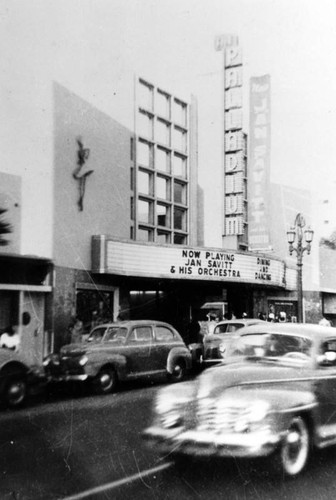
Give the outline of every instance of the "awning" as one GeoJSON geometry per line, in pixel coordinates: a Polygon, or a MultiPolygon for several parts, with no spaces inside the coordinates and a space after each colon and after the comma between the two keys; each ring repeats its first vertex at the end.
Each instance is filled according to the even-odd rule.
{"type": "Polygon", "coordinates": [[[20,284],[40,286],[48,284],[45,281],[53,266],[52,260],[46,258],[28,255],[25,255],[0,253],[0,284],[7,284],[16,285],[20,284]]]}
{"type": "Polygon", "coordinates": [[[225,302],[205,302],[201,307],[201,309],[215,310],[217,309],[224,310],[225,306],[225,302]]]}

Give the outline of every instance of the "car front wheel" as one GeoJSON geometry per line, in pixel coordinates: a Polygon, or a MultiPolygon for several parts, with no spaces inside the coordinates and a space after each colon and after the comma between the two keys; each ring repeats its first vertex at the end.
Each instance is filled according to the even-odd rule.
{"type": "Polygon", "coordinates": [[[117,374],[113,368],[102,368],[95,378],[94,381],[94,387],[96,392],[100,394],[107,394],[115,391],[117,386],[117,374]]]}
{"type": "Polygon", "coordinates": [[[281,447],[278,453],[278,457],[280,469],[281,472],[288,476],[296,476],[303,470],[307,463],[309,457],[310,447],[310,436],[306,421],[302,417],[298,416],[293,418],[290,423],[285,437],[281,445],[281,447]]]}
{"type": "Polygon", "coordinates": [[[186,374],[186,367],[185,362],[181,359],[177,359],[174,363],[172,367],[172,371],[168,374],[168,378],[173,382],[178,382],[183,380],[186,374]]]}
{"type": "Polygon", "coordinates": [[[27,385],[25,377],[20,375],[10,375],[4,385],[2,397],[6,406],[12,408],[21,407],[25,401],[27,394],[27,385]]]}

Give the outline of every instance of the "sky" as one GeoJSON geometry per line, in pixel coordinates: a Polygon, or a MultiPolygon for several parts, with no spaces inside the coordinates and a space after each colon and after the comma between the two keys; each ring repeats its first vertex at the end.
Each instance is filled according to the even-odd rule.
{"type": "MultiPolygon", "coordinates": [[[[249,77],[271,74],[272,98],[272,180],[307,187],[322,186],[336,176],[334,172],[336,116],[336,0],[113,0],[75,1],[59,2],[63,6],[64,24],[62,18],[62,9],[58,7],[58,28],[55,32],[55,43],[70,43],[68,61],[63,61],[65,82],[67,78],[67,63],[71,75],[74,53],[80,67],[82,58],[93,61],[90,66],[85,63],[85,87],[91,81],[91,89],[101,89],[100,104],[108,109],[109,104],[104,102],[103,81],[112,81],[117,72],[121,73],[130,69],[182,94],[196,94],[199,104],[200,143],[210,143],[221,134],[220,126],[221,114],[219,98],[222,73],[222,56],[214,50],[215,35],[229,33],[237,34],[244,53],[244,82],[247,101],[249,77]]],[[[208,177],[205,153],[200,170],[201,177],[208,177]]],[[[248,110],[246,109],[245,122],[248,128],[248,110]]]]}
{"type": "MultiPolygon", "coordinates": [[[[28,88],[27,81],[41,96],[45,90],[42,77],[48,70],[56,80],[98,108],[115,118],[116,102],[121,97],[117,90],[125,75],[136,73],[175,94],[189,98],[191,93],[197,97],[199,116],[199,181],[205,192],[206,210],[211,214],[221,196],[221,181],[220,146],[222,134],[221,88],[223,73],[222,53],[214,51],[214,36],[228,33],[238,35],[243,50],[244,96],[246,106],[244,118],[245,128],[248,133],[248,86],[250,77],[269,74],[271,78],[271,126],[272,130],[271,153],[271,181],[326,192],[335,186],[336,128],[336,0],[0,0],[0,41],[2,49],[2,61],[0,65],[2,87],[8,100],[16,87],[28,88]]],[[[27,92],[27,103],[11,101],[13,106],[29,105],[30,96],[27,92]]],[[[209,230],[214,232],[221,229],[213,226],[209,230]]],[[[42,137],[44,130],[36,130],[42,137]]]]}

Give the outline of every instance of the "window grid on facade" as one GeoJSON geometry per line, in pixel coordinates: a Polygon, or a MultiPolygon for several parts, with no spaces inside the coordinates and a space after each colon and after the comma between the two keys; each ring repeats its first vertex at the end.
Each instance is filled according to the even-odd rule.
{"type": "Polygon", "coordinates": [[[163,90],[140,78],[137,82],[138,89],[136,93],[137,99],[136,126],[137,139],[135,143],[137,147],[135,156],[136,160],[135,166],[137,183],[135,193],[137,202],[134,206],[135,212],[135,239],[142,241],[153,241],[164,244],[188,244],[188,186],[189,182],[188,161],[188,104],[163,90]]]}
{"type": "Polygon", "coordinates": [[[156,207],[157,221],[157,226],[166,227],[166,228],[170,228],[171,224],[170,223],[170,210],[168,205],[166,205],[158,203],[156,207]]]}
{"type": "Polygon", "coordinates": [[[171,199],[170,192],[170,179],[162,176],[161,175],[157,175],[156,180],[156,197],[162,199],[169,201],[171,199]]]}

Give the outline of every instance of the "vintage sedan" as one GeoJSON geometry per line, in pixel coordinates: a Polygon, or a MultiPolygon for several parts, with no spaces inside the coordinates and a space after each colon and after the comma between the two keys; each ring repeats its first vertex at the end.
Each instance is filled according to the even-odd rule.
{"type": "Polygon", "coordinates": [[[214,329],[213,333],[205,334],[203,340],[203,356],[202,361],[204,367],[215,364],[223,360],[227,356],[227,352],[230,345],[236,339],[239,334],[239,330],[245,327],[261,323],[265,323],[262,320],[250,318],[245,318],[243,319],[225,320],[218,322],[214,329]]]}
{"type": "Polygon", "coordinates": [[[166,373],[171,381],[181,381],[191,366],[191,355],[178,332],[170,324],[149,320],[139,320],[102,324],[93,329],[85,342],[63,346],[60,351],[59,355],[55,354],[48,357],[44,362],[45,371],[51,381],[92,381],[97,392],[102,393],[108,393],[115,390],[119,381],[166,373]]]}
{"type": "Polygon", "coordinates": [[[25,402],[28,395],[37,391],[45,385],[45,379],[42,367],[30,366],[20,354],[8,348],[0,348],[0,401],[2,405],[11,408],[16,408],[22,406],[25,402]]]}
{"type": "Polygon", "coordinates": [[[225,457],[258,457],[272,455],[272,460],[266,461],[284,475],[295,476],[304,469],[313,448],[321,448],[336,444],[336,328],[286,323],[266,323],[244,328],[236,343],[230,347],[230,353],[222,363],[204,371],[198,378],[175,387],[170,386],[160,390],[156,398],[152,423],[142,434],[149,444],[170,457],[192,456],[225,457]]]}

